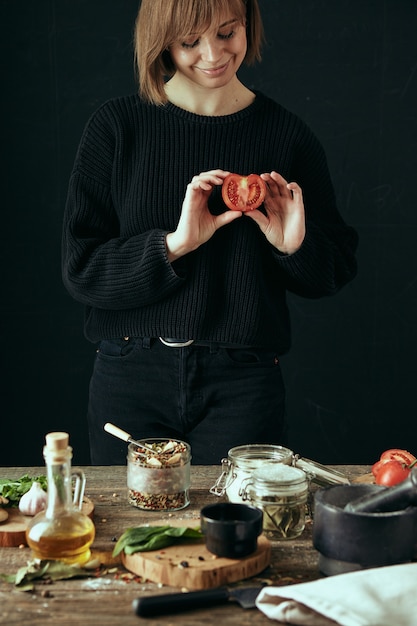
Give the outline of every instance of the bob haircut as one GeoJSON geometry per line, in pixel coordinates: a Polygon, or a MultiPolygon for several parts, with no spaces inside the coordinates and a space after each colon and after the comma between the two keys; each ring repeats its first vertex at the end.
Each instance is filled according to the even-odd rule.
{"type": "Polygon", "coordinates": [[[259,7],[257,0],[142,0],[136,21],[134,38],[135,46],[135,58],[139,81],[139,93],[145,101],[159,105],[165,104],[167,100],[164,88],[165,81],[176,72],[168,48],[174,43],[180,41],[194,32],[203,32],[213,23],[220,23],[226,12],[246,23],[247,41],[247,50],[244,62],[249,65],[261,59],[261,47],[263,40],[263,27],[259,7]]]}

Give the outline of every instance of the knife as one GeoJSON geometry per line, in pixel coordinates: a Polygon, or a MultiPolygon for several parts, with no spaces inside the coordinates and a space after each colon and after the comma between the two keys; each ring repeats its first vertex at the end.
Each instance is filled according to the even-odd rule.
{"type": "Polygon", "coordinates": [[[132,604],[134,612],[137,616],[145,617],[168,614],[201,608],[231,601],[237,602],[242,608],[247,609],[252,608],[256,606],[255,601],[263,586],[258,586],[252,587],[243,587],[231,588],[225,587],[187,592],[147,596],[134,599],[132,604]]]}

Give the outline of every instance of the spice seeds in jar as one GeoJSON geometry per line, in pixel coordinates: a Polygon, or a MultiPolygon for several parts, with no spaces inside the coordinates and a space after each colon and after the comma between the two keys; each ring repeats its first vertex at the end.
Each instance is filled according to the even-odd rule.
{"type": "Polygon", "coordinates": [[[184,508],[189,505],[190,472],[191,452],[189,444],[178,440],[166,439],[149,439],[138,442],[147,446],[149,450],[141,447],[140,451],[134,443],[128,445],[127,481],[128,491],[128,502],[133,506],[149,511],[178,510],[184,508]]]}

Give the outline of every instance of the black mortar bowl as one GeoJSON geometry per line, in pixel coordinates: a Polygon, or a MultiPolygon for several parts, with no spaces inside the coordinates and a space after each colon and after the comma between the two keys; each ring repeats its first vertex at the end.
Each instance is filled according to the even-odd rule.
{"type": "Polygon", "coordinates": [[[417,554],[417,506],[410,506],[402,510],[374,513],[347,512],[344,508],[349,502],[374,493],[383,488],[376,485],[361,485],[338,485],[317,491],[315,495],[313,531],[313,544],[320,554],[319,561],[319,569],[325,576],[374,567],[393,565],[412,561],[417,554]]]}

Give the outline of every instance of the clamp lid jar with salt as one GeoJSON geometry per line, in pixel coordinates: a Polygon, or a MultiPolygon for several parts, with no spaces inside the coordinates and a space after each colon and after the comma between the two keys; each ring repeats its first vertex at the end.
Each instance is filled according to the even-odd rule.
{"type": "Polygon", "coordinates": [[[81,470],[71,470],[72,449],[69,445],[69,434],[61,432],[53,432],[46,435],[46,444],[43,450],[47,472],[47,506],[45,510],[37,514],[30,522],[27,528],[26,535],[27,542],[33,553],[34,557],[41,559],[59,560],[71,564],[75,563],[84,564],[91,558],[90,548],[95,536],[95,528],[91,519],[81,511],[85,485],[85,476],[81,470]],[[72,493],[73,482],[75,487],[73,498],[72,493]]]}
{"type": "Polygon", "coordinates": [[[214,485],[210,488],[210,493],[219,496],[225,495],[230,502],[235,503],[243,502],[244,485],[257,469],[274,462],[287,465],[291,465],[293,460],[293,451],[280,445],[260,444],[249,444],[234,447],[229,450],[227,458],[223,458],[221,462],[222,470],[221,474],[214,485]]]}
{"type": "Polygon", "coordinates": [[[348,478],[335,469],[326,467],[314,461],[304,458],[285,447],[279,445],[259,444],[249,444],[231,448],[228,453],[228,457],[221,460],[221,473],[219,477],[210,489],[210,493],[220,497],[225,495],[229,501],[238,503],[244,501],[243,496],[245,486],[247,479],[252,477],[255,471],[272,463],[293,466],[303,471],[311,483],[323,487],[335,484],[349,484],[348,478]]]}
{"type": "Polygon", "coordinates": [[[263,511],[263,529],[270,538],[278,540],[285,540],[292,539],[300,535],[305,527],[305,519],[309,485],[307,476],[303,470],[283,464],[270,464],[254,471],[251,479],[246,484],[242,498],[249,500],[251,504],[263,511]]]}

